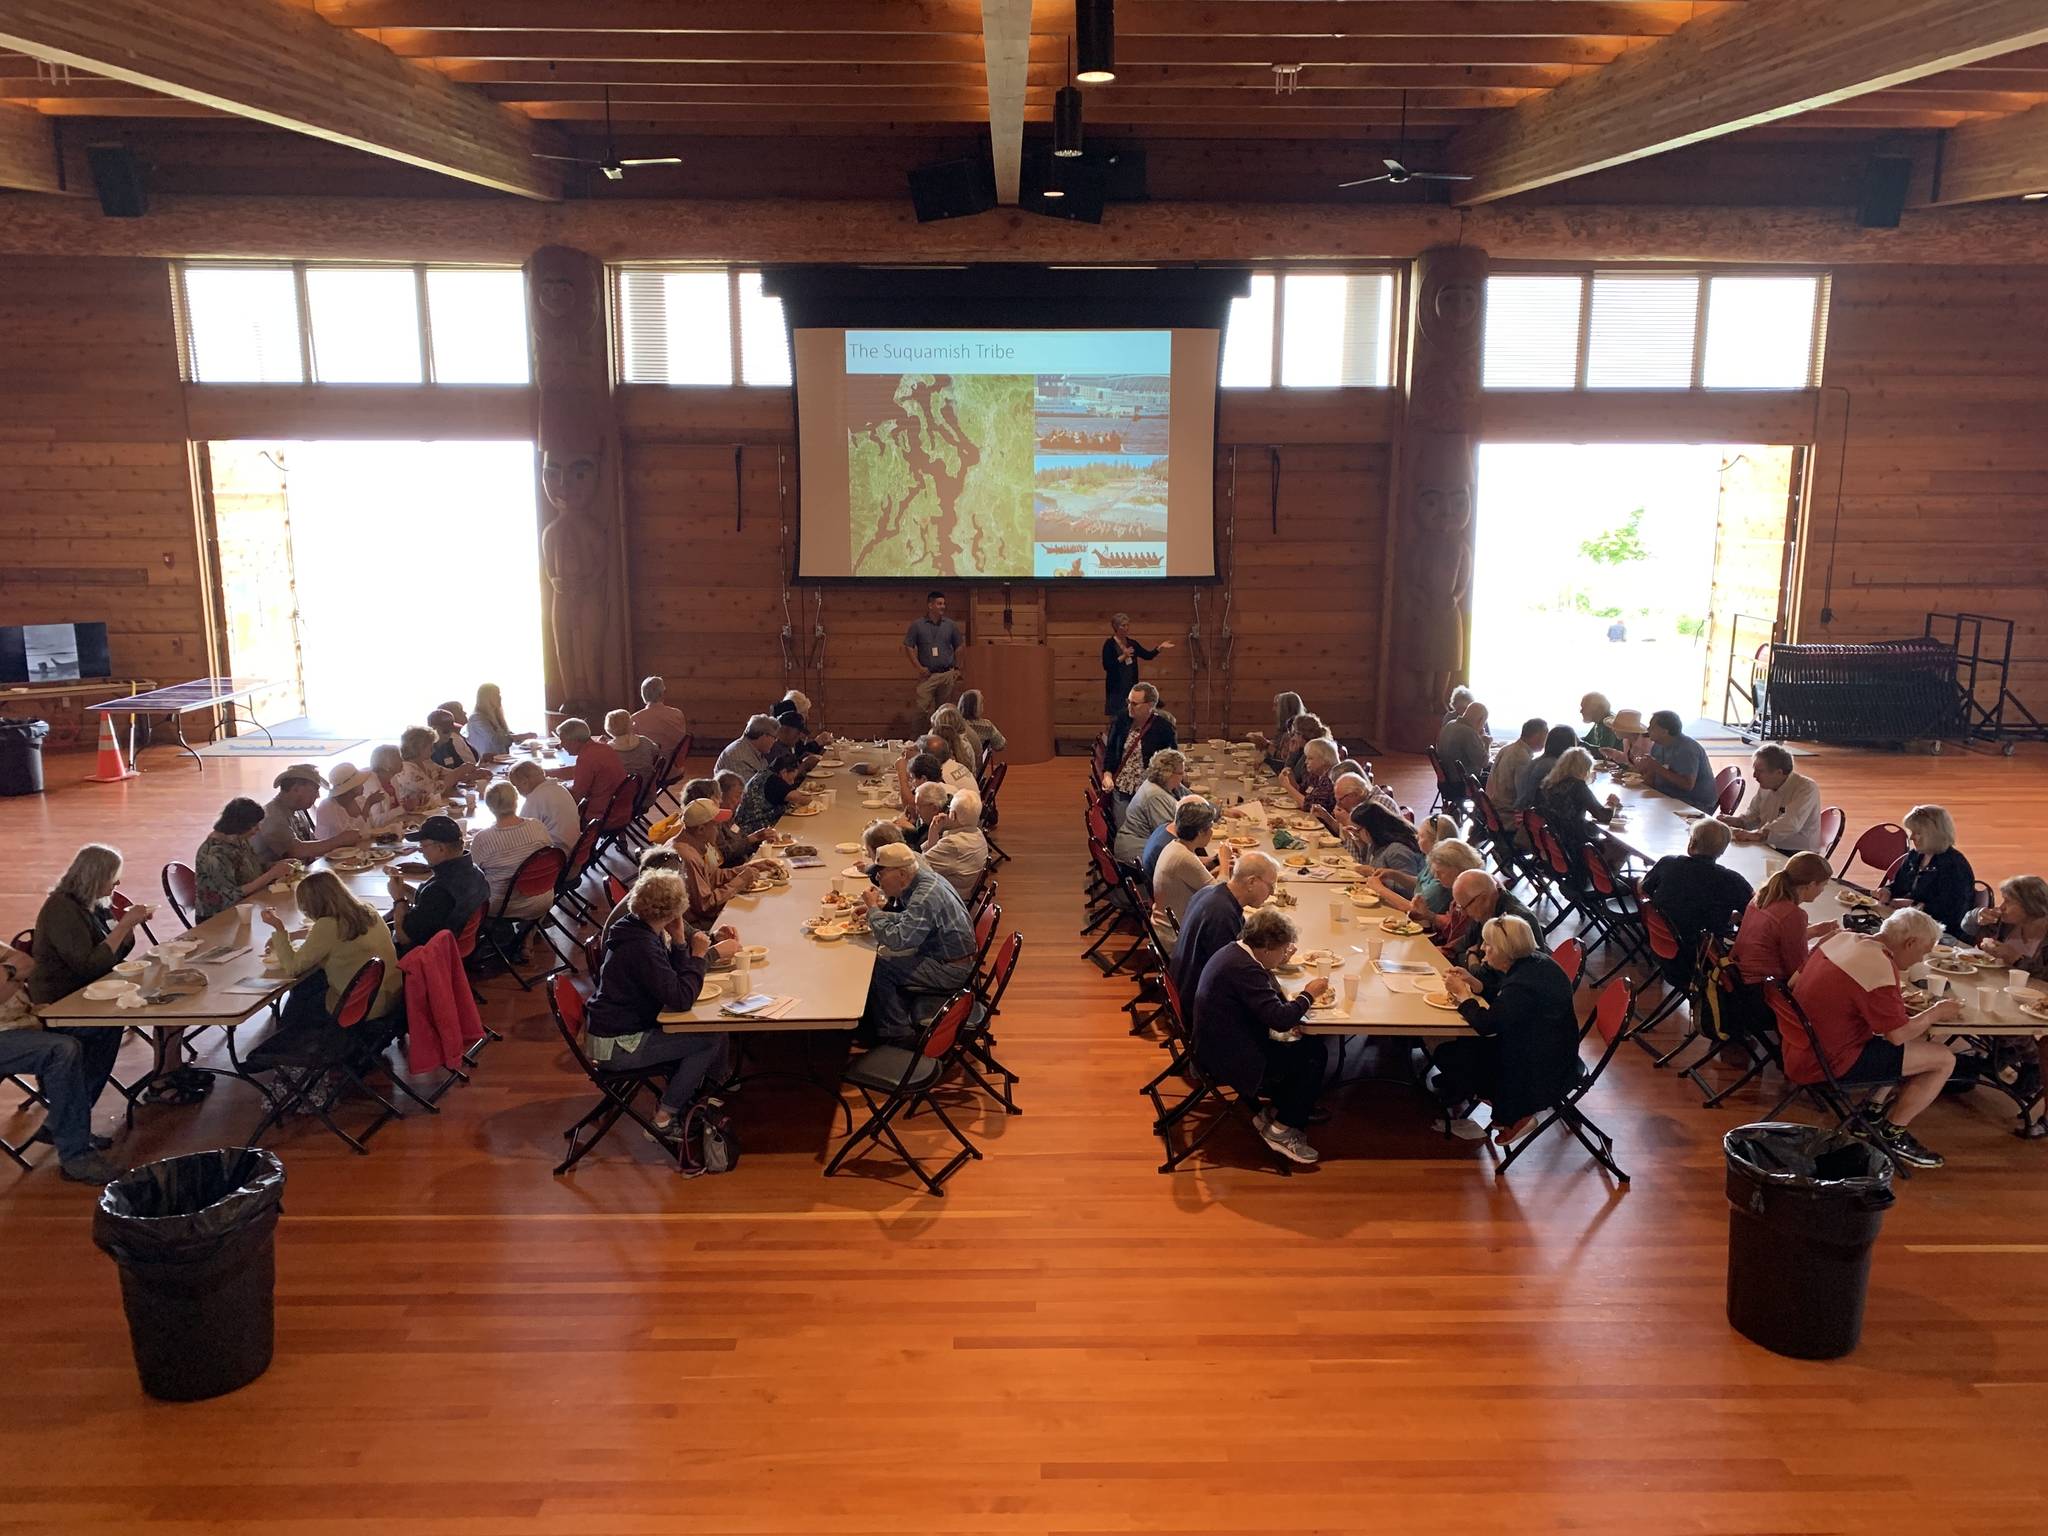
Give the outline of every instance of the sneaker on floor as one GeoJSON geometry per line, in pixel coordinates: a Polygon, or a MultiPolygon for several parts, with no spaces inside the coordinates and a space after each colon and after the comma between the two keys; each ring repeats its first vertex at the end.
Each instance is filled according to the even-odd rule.
{"type": "Polygon", "coordinates": [[[1899,1160],[1913,1167],[1926,1169],[1939,1168],[1945,1165],[1945,1158],[1929,1149],[1912,1135],[1909,1130],[1886,1121],[1880,1127],[1880,1136],[1887,1151],[1899,1160]]]}
{"type": "Polygon", "coordinates": [[[1273,1124],[1272,1112],[1271,1108],[1261,1108],[1254,1117],[1253,1122],[1254,1128],[1262,1137],[1266,1136],[1268,1130],[1273,1124]]]}
{"type": "MultiPolygon", "coordinates": [[[[92,1132],[89,1137],[90,1149],[97,1152],[107,1151],[115,1144],[112,1136],[92,1132]]],[[[52,1144],[53,1138],[47,1126],[37,1130],[29,1139],[28,1145],[52,1144]]]]}
{"type": "Polygon", "coordinates": [[[118,1177],[124,1171],[120,1165],[96,1150],[62,1162],[60,1166],[61,1176],[68,1181],[92,1184],[104,1184],[118,1177]]]}
{"type": "Polygon", "coordinates": [[[1267,1145],[1292,1161],[1303,1164],[1315,1164],[1320,1156],[1306,1139],[1301,1131],[1270,1119],[1259,1133],[1267,1145]]]}

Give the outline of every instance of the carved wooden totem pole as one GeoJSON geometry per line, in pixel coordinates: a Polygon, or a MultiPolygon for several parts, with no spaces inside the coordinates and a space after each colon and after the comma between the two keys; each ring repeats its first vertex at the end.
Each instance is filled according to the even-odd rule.
{"type": "Polygon", "coordinates": [[[541,463],[541,556],[547,587],[544,618],[547,695],[550,708],[600,722],[604,713],[627,702],[624,580],[620,557],[619,453],[604,318],[603,264],[579,250],[550,245],[535,252],[526,267],[537,408],[536,441],[541,463]]]}
{"type": "Polygon", "coordinates": [[[1426,249],[1416,261],[1412,286],[1414,297],[1394,557],[1399,563],[1389,676],[1388,733],[1394,748],[1412,752],[1434,744],[1448,690],[1466,676],[1477,450],[1481,425],[1481,352],[1486,252],[1462,246],[1426,249]]]}

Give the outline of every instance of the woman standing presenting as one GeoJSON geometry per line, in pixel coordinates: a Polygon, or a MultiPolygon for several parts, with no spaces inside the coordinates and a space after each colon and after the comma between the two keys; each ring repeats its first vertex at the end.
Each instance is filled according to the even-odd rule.
{"type": "Polygon", "coordinates": [[[1111,619],[1111,632],[1102,649],[1102,662],[1105,675],[1105,716],[1113,720],[1124,712],[1129,691],[1139,679],[1139,660],[1154,660],[1161,652],[1173,648],[1175,642],[1168,639],[1155,648],[1148,648],[1130,636],[1128,615],[1116,612],[1111,619]]]}

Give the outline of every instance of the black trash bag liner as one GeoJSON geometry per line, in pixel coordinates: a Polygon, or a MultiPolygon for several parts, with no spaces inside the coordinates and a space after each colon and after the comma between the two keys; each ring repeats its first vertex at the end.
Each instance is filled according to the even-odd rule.
{"type": "Polygon", "coordinates": [[[1758,1122],[1737,1127],[1724,1135],[1724,1149],[1732,1175],[1738,1168],[1757,1182],[1800,1188],[1826,1188],[1846,1194],[1872,1195],[1885,1192],[1880,1204],[1889,1206],[1893,1169],[1890,1158],[1881,1150],[1843,1130],[1786,1122],[1758,1122]]]}
{"type": "Polygon", "coordinates": [[[121,1263],[147,1263],[152,1260],[181,1261],[201,1257],[218,1248],[229,1235],[256,1223],[281,1206],[286,1170],[274,1153],[247,1147],[218,1149],[151,1162],[129,1170],[104,1188],[94,1220],[94,1243],[121,1263]]]}

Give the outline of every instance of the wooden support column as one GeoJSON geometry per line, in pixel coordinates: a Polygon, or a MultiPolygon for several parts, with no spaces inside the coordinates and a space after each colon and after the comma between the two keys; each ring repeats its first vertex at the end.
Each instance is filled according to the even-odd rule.
{"type": "Polygon", "coordinates": [[[620,441],[606,340],[603,263],[582,251],[549,245],[535,252],[526,264],[536,395],[535,439],[540,459],[541,516],[540,551],[547,588],[543,619],[545,683],[551,713],[582,715],[600,730],[604,712],[628,701],[626,670],[627,601],[624,577],[620,441]]]}
{"type": "Polygon", "coordinates": [[[1422,252],[1413,265],[1404,426],[1391,560],[1397,563],[1389,674],[1388,737],[1396,750],[1417,751],[1434,744],[1448,690],[1467,675],[1477,451],[1481,428],[1481,345],[1487,253],[1469,246],[1434,246],[1422,252]]]}

